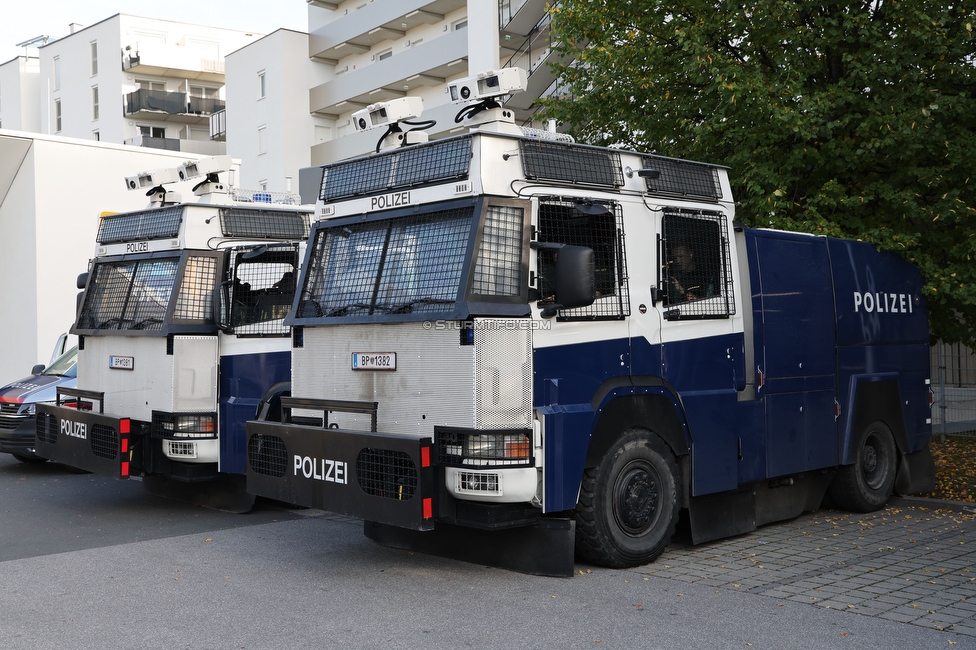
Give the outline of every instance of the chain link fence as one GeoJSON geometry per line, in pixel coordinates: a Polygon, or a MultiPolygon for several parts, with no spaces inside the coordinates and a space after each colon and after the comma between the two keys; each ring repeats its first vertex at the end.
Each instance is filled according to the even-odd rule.
{"type": "Polygon", "coordinates": [[[947,344],[940,340],[931,349],[931,380],[934,397],[932,409],[932,434],[938,436],[950,435],[976,437],[976,352],[959,343],[947,344]]]}

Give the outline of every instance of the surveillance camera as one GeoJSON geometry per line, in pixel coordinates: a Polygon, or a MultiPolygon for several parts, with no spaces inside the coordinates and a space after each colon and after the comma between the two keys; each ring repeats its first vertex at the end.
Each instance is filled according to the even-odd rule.
{"type": "Polygon", "coordinates": [[[352,117],[355,129],[359,131],[364,131],[398,122],[402,120],[419,117],[423,111],[423,103],[420,97],[407,96],[384,102],[375,103],[353,113],[352,117]]]}
{"type": "Polygon", "coordinates": [[[178,182],[179,180],[175,169],[158,169],[156,170],[146,171],[125,177],[127,189],[132,190],[144,189],[156,187],[165,184],[178,182]]]}
{"type": "Polygon", "coordinates": [[[453,102],[462,102],[489,99],[524,91],[527,84],[527,76],[525,70],[520,68],[506,68],[479,73],[474,76],[454,81],[449,84],[449,91],[453,102]]]}
{"type": "Polygon", "coordinates": [[[230,156],[224,155],[201,158],[197,160],[189,160],[177,167],[177,175],[181,181],[189,180],[198,177],[225,172],[230,170],[232,161],[230,156]]]}

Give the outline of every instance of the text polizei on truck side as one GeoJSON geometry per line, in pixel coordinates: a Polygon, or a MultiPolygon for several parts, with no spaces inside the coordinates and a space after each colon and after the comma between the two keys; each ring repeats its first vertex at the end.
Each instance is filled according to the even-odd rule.
{"type": "Polygon", "coordinates": [[[395,124],[419,113],[419,100],[399,100],[360,111],[358,128],[389,124],[376,154],[323,166],[319,221],[313,226],[293,309],[292,396],[282,398],[281,421],[247,422],[247,486],[258,495],[364,518],[366,536],[384,544],[550,575],[571,575],[575,549],[582,559],[617,568],[653,561],[670,542],[680,510],[686,510],[694,543],[741,533],[818,508],[827,491],[842,508],[865,512],[882,508],[893,491],[915,493],[932,489],[928,324],[920,274],[910,263],[860,242],[738,226],[727,170],[720,166],[574,143],[554,133],[522,132],[496,98],[524,87],[524,72],[507,68],[450,84],[455,98],[477,100],[457,116],[473,127],[467,134],[435,141],[395,124]]]}
{"type": "Polygon", "coordinates": [[[297,194],[241,190],[231,183],[232,161],[228,155],[189,161],[173,169],[156,170],[125,177],[129,190],[147,189],[150,207],[139,211],[101,215],[95,255],[88,272],[78,278],[83,291],[72,332],[79,337],[77,384],[74,389],[59,389],[57,403],[38,408],[36,452],[41,456],[77,468],[111,476],[144,478],[148,491],[230,510],[249,511],[255,497],[244,492],[245,423],[256,416],[257,407],[274,408],[290,377],[290,327],[282,322],[291,304],[313,206],[301,206],[297,194]],[[170,184],[192,182],[195,200],[184,202],[170,184]]]}

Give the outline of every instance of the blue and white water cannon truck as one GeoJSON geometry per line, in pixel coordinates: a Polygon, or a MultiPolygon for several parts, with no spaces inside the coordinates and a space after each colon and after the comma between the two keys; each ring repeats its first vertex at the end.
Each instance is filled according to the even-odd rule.
{"type": "MultiPolygon", "coordinates": [[[[828,492],[838,507],[862,512],[882,508],[892,494],[931,491],[935,478],[930,439],[929,330],[920,274],[912,264],[863,242],[739,226],[726,167],[574,143],[557,133],[523,132],[497,98],[518,89],[518,74],[506,70],[452,83],[452,94],[473,99],[458,116],[472,128],[466,134],[428,142],[413,131],[389,126],[375,154],[324,166],[319,208],[288,323],[292,325],[292,395],[281,400],[281,418],[247,423],[247,488],[255,494],[364,518],[366,535],[382,543],[555,576],[572,574],[574,556],[614,568],[646,564],[664,551],[684,510],[694,543],[734,535],[820,507],[828,492]]],[[[390,121],[379,105],[366,108],[380,125],[390,121]]]]}

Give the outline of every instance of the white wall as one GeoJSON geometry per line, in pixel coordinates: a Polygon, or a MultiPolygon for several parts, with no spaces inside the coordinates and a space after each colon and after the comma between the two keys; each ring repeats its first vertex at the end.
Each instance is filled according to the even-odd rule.
{"type": "Polygon", "coordinates": [[[227,154],[245,160],[239,185],[244,188],[257,189],[262,181],[266,181],[268,191],[286,191],[291,178],[291,191],[298,192],[298,169],[310,166],[310,150],[317,132],[334,132],[333,120],[311,115],[308,109],[308,82],[316,83],[326,73],[326,66],[308,59],[308,34],[281,29],[231,54],[226,58],[227,100],[226,128],[227,154]],[[259,153],[259,127],[263,127],[266,153],[259,153]],[[265,97],[259,97],[259,73],[265,74],[265,97]]]}
{"type": "Polygon", "coordinates": [[[40,127],[39,62],[35,52],[35,57],[20,56],[0,65],[0,128],[35,131],[40,127]]]}
{"type": "MultiPolygon", "coordinates": [[[[99,213],[142,209],[148,204],[144,192],[125,190],[123,177],[142,170],[176,166],[188,158],[186,154],[1,130],[0,135],[0,232],[4,233],[4,252],[0,257],[0,277],[4,278],[14,299],[0,302],[0,386],[24,376],[35,363],[47,363],[56,337],[70,326],[74,318],[77,275],[87,270],[89,260],[94,254],[99,213]]],[[[187,187],[183,197],[191,196],[187,187]]]]}

